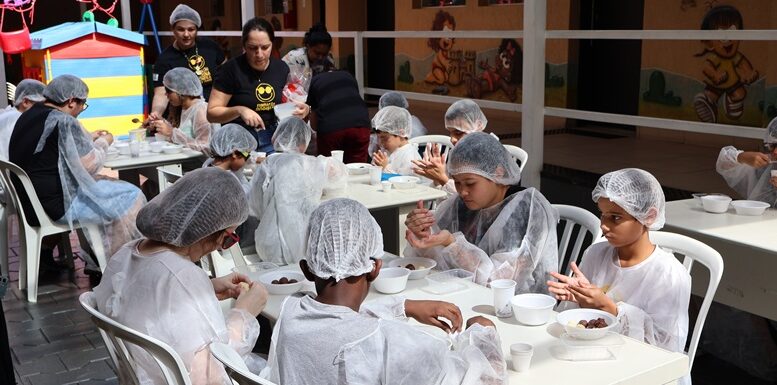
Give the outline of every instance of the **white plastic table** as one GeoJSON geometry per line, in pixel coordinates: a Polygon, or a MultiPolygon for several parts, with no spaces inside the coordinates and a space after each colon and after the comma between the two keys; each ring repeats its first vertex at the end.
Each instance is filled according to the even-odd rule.
{"type": "Polygon", "coordinates": [[[140,186],[139,169],[153,167],[175,164],[179,164],[184,161],[205,156],[200,152],[185,148],[181,153],[171,154],[144,152],[137,158],[133,158],[128,155],[120,155],[115,158],[105,161],[103,166],[119,172],[119,179],[132,183],[137,186],[140,186]]]}
{"type": "MultiPolygon", "coordinates": [[[[553,319],[546,325],[529,327],[520,324],[513,318],[497,318],[493,313],[491,289],[465,281],[468,289],[447,295],[433,295],[420,289],[427,284],[425,279],[408,281],[408,288],[400,294],[409,299],[424,300],[441,300],[456,304],[460,309],[465,321],[471,317],[479,315],[488,318],[494,322],[500,335],[504,355],[508,363],[510,383],[523,385],[536,384],[573,384],[577,385],[634,384],[651,385],[673,383],[688,372],[688,357],[684,354],[670,352],[624,336],[625,343],[615,360],[607,361],[567,361],[556,358],[551,354],[551,347],[562,345],[558,337],[563,333],[563,328],[553,319]],[[509,346],[517,342],[531,343],[535,348],[529,372],[519,373],[512,370],[509,346]]],[[[274,322],[278,318],[284,295],[271,295],[262,314],[274,322]]],[[[386,296],[371,288],[366,301],[386,296]]],[[[298,266],[285,266],[280,269],[299,271],[298,266]]],[[[313,282],[306,282],[306,290],[313,290],[313,282]]],[[[439,329],[418,325],[429,330],[434,330],[444,335],[439,329]]]]}
{"type": "Polygon", "coordinates": [[[441,190],[425,186],[419,185],[412,189],[404,190],[392,189],[385,193],[381,186],[362,183],[362,179],[350,178],[347,189],[343,193],[334,196],[324,195],[322,201],[339,197],[346,197],[357,201],[366,206],[381,227],[383,234],[384,250],[394,254],[400,255],[405,243],[405,229],[404,220],[408,213],[414,209],[418,201],[431,201],[446,197],[447,193],[441,190]]]}
{"type": "MultiPolygon", "coordinates": [[[[703,242],[716,250],[722,255],[725,265],[723,276],[715,297],[716,301],[769,319],[777,320],[777,306],[773,306],[777,300],[777,282],[774,278],[774,272],[777,268],[777,210],[770,208],[761,216],[746,216],[736,214],[733,208],[722,214],[707,213],[693,199],[667,202],[665,230],[684,234],[703,242]]],[[[693,290],[695,294],[703,295],[708,281],[706,269],[693,269],[693,290]]]]}

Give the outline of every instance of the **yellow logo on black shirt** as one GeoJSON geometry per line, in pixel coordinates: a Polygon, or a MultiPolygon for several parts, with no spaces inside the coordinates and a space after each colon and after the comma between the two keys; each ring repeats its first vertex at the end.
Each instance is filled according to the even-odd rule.
{"type": "Polygon", "coordinates": [[[270,85],[266,83],[260,83],[256,89],[256,98],[261,102],[269,102],[275,100],[275,93],[274,88],[270,85]]]}

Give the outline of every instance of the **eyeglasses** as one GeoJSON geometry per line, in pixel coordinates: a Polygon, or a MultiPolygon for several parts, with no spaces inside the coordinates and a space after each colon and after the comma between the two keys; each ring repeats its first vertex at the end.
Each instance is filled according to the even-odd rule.
{"type": "Polygon", "coordinates": [[[87,102],[85,101],[84,101],[82,109],[82,111],[87,109],[89,106],[87,102]]]}
{"type": "Polygon", "coordinates": [[[222,242],[221,249],[224,250],[228,249],[234,245],[239,242],[240,239],[238,235],[233,232],[227,232],[227,236],[222,242]]]}
{"type": "Polygon", "coordinates": [[[236,153],[242,156],[246,159],[248,159],[250,156],[250,152],[242,151],[236,151],[236,153]]]}
{"type": "Polygon", "coordinates": [[[82,99],[74,98],[72,100],[77,103],[81,103],[83,104],[82,109],[82,111],[87,109],[88,108],[88,104],[86,101],[86,99],[82,99]]]}

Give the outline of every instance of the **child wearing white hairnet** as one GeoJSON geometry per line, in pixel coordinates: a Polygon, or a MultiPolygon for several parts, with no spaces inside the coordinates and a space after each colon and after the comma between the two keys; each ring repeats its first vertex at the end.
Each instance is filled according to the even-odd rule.
{"type": "Polygon", "coordinates": [[[484,317],[473,317],[468,321],[466,330],[452,339],[439,338],[404,322],[409,318],[437,327],[449,333],[462,329],[462,314],[454,304],[438,301],[422,301],[406,300],[400,296],[389,296],[377,301],[363,303],[371,283],[378,277],[382,264],[383,245],[381,230],[366,208],[358,202],[347,199],[334,199],[322,203],[311,215],[307,238],[306,259],[299,262],[306,279],[315,282],[317,297],[299,294],[286,298],[273,333],[267,369],[262,374],[273,382],[283,384],[390,384],[394,385],[443,384],[507,384],[506,367],[498,334],[492,322],[484,317]],[[449,324],[437,317],[448,319],[449,324]]]}
{"type": "Polygon", "coordinates": [[[777,207],[777,117],[768,124],[763,142],[764,152],[745,151],[739,150],[732,146],[727,146],[721,149],[716,166],[717,172],[724,178],[728,185],[743,197],[750,200],[756,200],[768,203],[773,207],[777,207]]]}
{"type": "Polygon", "coordinates": [[[665,198],[660,184],[651,174],[643,170],[631,168],[608,173],[601,177],[591,196],[601,212],[601,225],[606,242],[595,243],[585,252],[579,268],[572,262],[573,277],[551,273],[559,282],[549,281],[550,291],[561,301],[571,301],[562,306],[592,308],[606,311],[618,317],[620,333],[674,352],[683,352],[688,330],[688,307],[690,298],[691,278],[684,266],[670,253],[653,244],[649,238],[649,230],[659,230],[665,224],[665,198]]]}
{"type": "Polygon", "coordinates": [[[0,112],[0,160],[8,161],[8,148],[11,136],[16,122],[21,114],[37,103],[45,100],[42,94],[46,84],[34,79],[24,79],[17,85],[14,97],[13,105],[0,112]]]}
{"type": "Polygon", "coordinates": [[[305,233],[311,212],[318,206],[324,189],[343,185],[346,181],[347,173],[344,164],[329,157],[315,157],[304,154],[312,137],[312,130],[302,119],[295,117],[287,117],[280,122],[272,138],[273,146],[277,152],[269,156],[256,170],[251,183],[250,206],[252,215],[259,219],[259,224],[254,233],[256,252],[261,260],[283,265],[296,263],[304,257],[305,233]]]}
{"type": "MultiPolygon", "coordinates": [[[[409,103],[402,93],[395,91],[390,91],[385,93],[379,98],[378,105],[379,110],[389,106],[394,106],[403,108],[409,111],[409,103]]],[[[410,138],[426,135],[427,131],[426,128],[417,116],[411,114],[411,123],[410,138]]],[[[379,146],[377,134],[374,133],[370,135],[370,142],[368,150],[368,154],[373,154],[378,150],[379,146]]]]}
{"type": "Polygon", "coordinates": [[[256,148],[256,139],[241,126],[233,123],[225,125],[214,133],[209,143],[211,158],[204,163],[203,167],[213,166],[226,171],[230,171],[240,183],[246,195],[250,193],[251,186],[249,182],[244,174],[243,169],[249,159],[252,149],[256,148]]]}
{"type": "Polygon", "coordinates": [[[202,98],[203,88],[199,78],[196,74],[187,68],[178,67],[170,70],[163,76],[163,82],[167,98],[171,105],[182,108],[179,126],[175,127],[168,121],[155,112],[149,113],[149,118],[145,125],[151,128],[155,132],[170,138],[173,143],[181,144],[188,148],[208,155],[210,136],[218,129],[219,125],[210,123],[207,119],[207,102],[202,98]]]}
{"type": "MultiPolygon", "coordinates": [[[[233,273],[223,277],[210,279],[205,271],[195,264],[205,255],[217,249],[225,249],[235,242],[235,227],[246,219],[248,212],[247,201],[238,182],[228,173],[214,167],[189,172],[148,203],[138,214],[137,225],[144,238],[126,244],[110,259],[101,282],[94,290],[98,310],[126,326],[160,340],[171,346],[181,358],[193,385],[232,384],[223,367],[209,352],[211,342],[227,343],[241,355],[251,370],[258,373],[265,365],[264,361],[251,353],[260,331],[256,316],[263,310],[268,294],[259,282],[252,282],[244,275],[233,273]],[[236,298],[233,308],[224,315],[218,300],[236,298]]],[[[166,382],[157,362],[143,349],[131,346],[129,350],[135,365],[135,374],[141,384],[162,384],[166,382]]],[[[135,383],[120,372],[119,383],[135,383]]]]}
{"type": "Polygon", "coordinates": [[[379,110],[372,120],[372,126],[377,132],[380,149],[373,154],[372,163],[382,168],[385,173],[408,175],[413,175],[413,160],[421,160],[417,145],[408,142],[410,135],[411,114],[405,109],[400,107],[388,106],[379,110]]]}
{"type": "Polygon", "coordinates": [[[473,133],[463,137],[448,155],[448,172],[459,194],[442,202],[434,212],[423,208],[422,202],[406,218],[408,246],[403,255],[433,258],[441,270],[460,268],[474,273],[475,282],[484,285],[494,279],[511,279],[517,282],[516,293],[547,293],[546,279],[548,273],[558,271],[558,258],[556,238],[557,212],[537,189],[531,188],[522,191],[518,185],[520,178],[520,168],[500,142],[490,134],[473,133]]]}

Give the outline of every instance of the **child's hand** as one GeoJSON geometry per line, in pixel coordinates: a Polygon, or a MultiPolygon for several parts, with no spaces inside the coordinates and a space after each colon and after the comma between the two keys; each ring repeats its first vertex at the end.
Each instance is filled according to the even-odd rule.
{"type": "Polygon", "coordinates": [[[754,168],[760,168],[764,167],[768,165],[770,161],[769,155],[758,152],[747,151],[740,153],[737,157],[737,162],[740,163],[745,164],[754,168]]]}
{"type": "Polygon", "coordinates": [[[152,127],[155,132],[168,137],[172,136],[173,127],[169,122],[163,119],[159,119],[151,122],[152,127]]]}
{"type": "Polygon", "coordinates": [[[447,302],[439,301],[431,301],[405,300],[405,312],[407,316],[415,319],[421,323],[438,327],[447,333],[455,332],[461,330],[462,322],[462,316],[459,308],[455,305],[447,302]],[[451,325],[439,319],[442,318],[449,320],[451,325]]]}
{"type": "Polygon", "coordinates": [[[232,273],[222,277],[212,279],[211,281],[216,295],[219,300],[223,300],[229,298],[237,298],[241,291],[241,283],[245,283],[250,285],[251,281],[247,276],[237,273],[232,273]]]}
{"type": "Polygon", "coordinates": [[[417,238],[425,238],[431,235],[431,228],[436,222],[436,221],[432,212],[424,207],[423,201],[417,201],[417,208],[411,211],[406,218],[405,224],[408,230],[412,232],[417,238]]]}
{"type": "Polygon", "coordinates": [[[438,246],[446,247],[453,243],[454,239],[451,233],[447,230],[443,230],[439,233],[427,236],[428,237],[420,238],[416,237],[410,230],[406,230],[406,239],[411,246],[418,249],[426,249],[438,246]]]}
{"type": "Polygon", "coordinates": [[[549,273],[559,282],[551,281],[547,281],[550,292],[555,296],[557,300],[565,301],[576,302],[573,292],[570,291],[569,286],[586,287],[592,286],[590,282],[580,270],[574,262],[572,262],[571,267],[574,273],[574,277],[570,277],[554,272],[549,273]]]}
{"type": "Polygon", "coordinates": [[[415,160],[411,161],[414,165],[413,171],[417,174],[433,180],[437,185],[444,185],[448,180],[447,174],[445,168],[446,158],[445,154],[441,154],[441,149],[439,144],[436,143],[431,145],[427,145],[424,154],[423,160],[419,161],[415,160]]]}
{"type": "Polygon", "coordinates": [[[379,150],[373,154],[373,164],[380,167],[385,169],[388,164],[388,158],[385,154],[385,153],[379,150]]]}
{"type": "Polygon", "coordinates": [[[571,285],[567,287],[571,293],[581,308],[591,308],[605,311],[617,316],[617,305],[606,295],[602,289],[594,285],[590,285],[587,287],[573,286],[571,285]]]}

